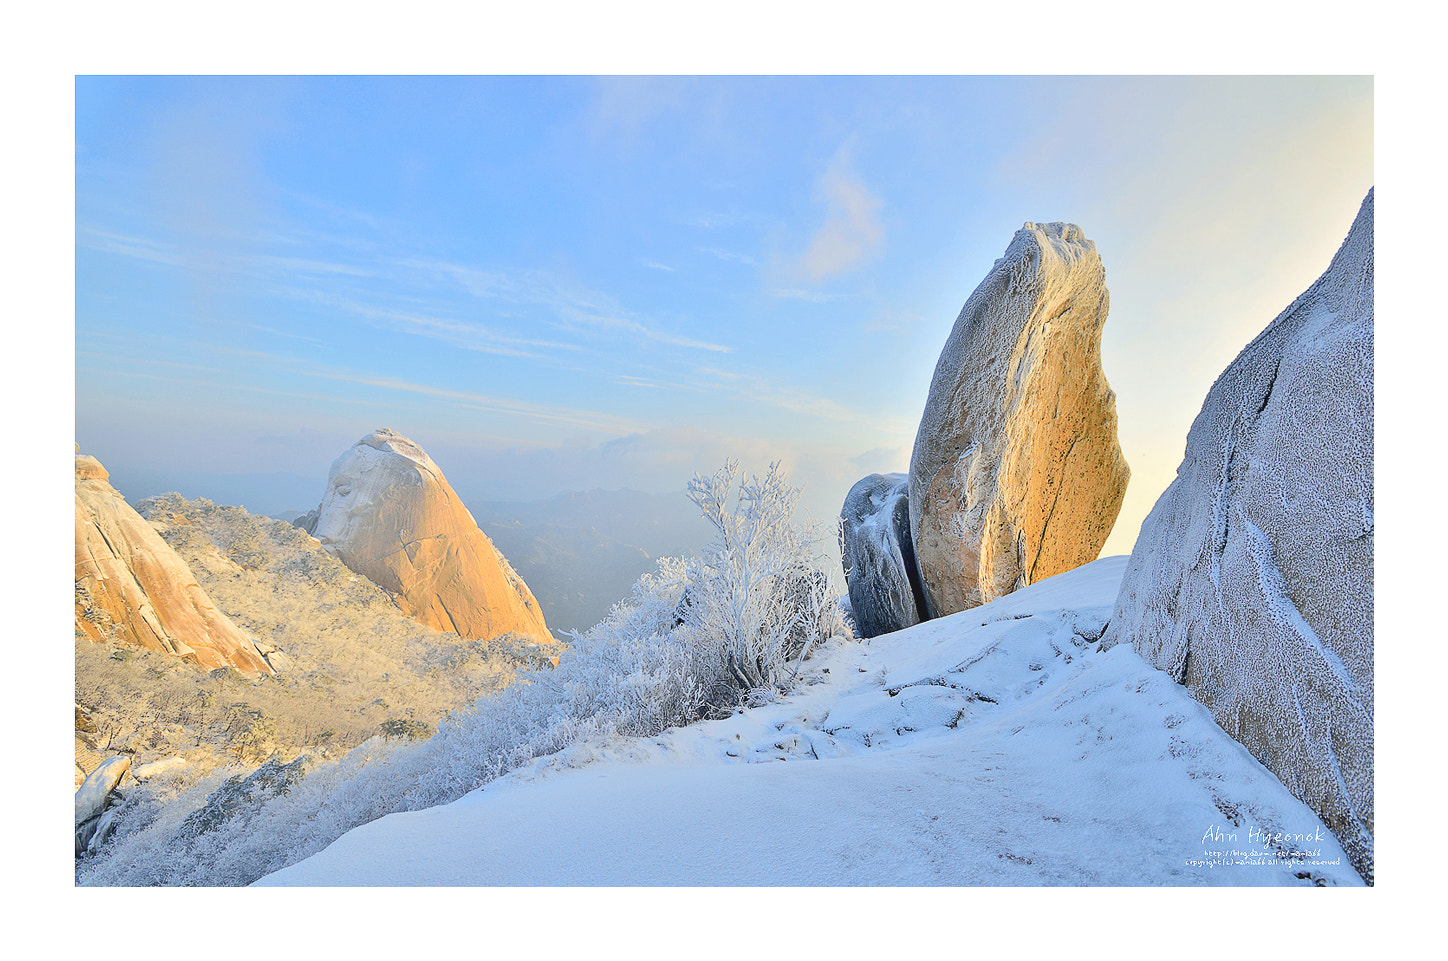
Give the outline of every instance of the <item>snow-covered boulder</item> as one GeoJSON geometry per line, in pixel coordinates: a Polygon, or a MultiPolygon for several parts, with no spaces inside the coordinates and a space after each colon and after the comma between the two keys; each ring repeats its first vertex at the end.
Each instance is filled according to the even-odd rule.
{"type": "Polygon", "coordinates": [[[469,638],[490,639],[510,632],[526,635],[541,643],[555,643],[532,592],[483,533],[431,458],[412,441],[383,427],[359,441],[332,464],[326,490],[310,532],[349,568],[394,594],[399,608],[425,625],[469,638]]]}
{"type": "Polygon", "coordinates": [[[1323,275],[1245,348],[1213,385],[1187,437],[1185,456],[1174,480],[1143,523],[1104,643],[1132,645],[1146,659],[1185,685],[1219,722],[1334,831],[1365,880],[1372,881],[1374,812],[1373,501],[1374,205],[1370,190],[1344,243],[1323,275]]]}
{"type": "Polygon", "coordinates": [[[129,755],[117,755],[108,759],[87,777],[75,793],[75,856],[79,857],[105,837],[102,833],[98,838],[102,819],[112,792],[129,770],[130,760],[129,755]]]}
{"type": "Polygon", "coordinates": [[[970,608],[1095,559],[1115,523],[1130,474],[1118,444],[1115,398],[1101,367],[1100,343],[1109,303],[1102,263],[1094,245],[1075,224],[1025,224],[963,307],[939,357],[913,450],[908,480],[913,543],[923,583],[927,616],[936,617],[970,608]]]}
{"type": "Polygon", "coordinates": [[[857,635],[865,639],[914,625],[922,619],[923,601],[911,538],[907,476],[903,474],[872,474],[857,482],[848,493],[841,511],[840,538],[841,556],[857,635]]]}
{"type": "Polygon", "coordinates": [[[245,672],[274,673],[251,639],[222,612],[200,586],[187,564],[108,482],[108,473],[94,457],[78,454],[75,458],[75,632],[94,642],[116,640],[185,658],[209,670],[229,666],[245,672]]]}

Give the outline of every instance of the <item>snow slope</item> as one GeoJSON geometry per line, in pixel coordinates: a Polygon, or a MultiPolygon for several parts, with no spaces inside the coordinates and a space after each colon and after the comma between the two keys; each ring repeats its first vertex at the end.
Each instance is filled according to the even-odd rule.
{"type": "Polygon", "coordinates": [[[507,775],[449,805],[385,817],[350,831],[318,854],[256,882],[274,885],[1361,885],[1340,846],[1323,825],[1174,683],[1125,646],[1097,650],[1127,559],[1114,556],[1035,584],[991,603],[862,643],[839,644],[812,657],[795,693],[776,702],[653,737],[583,742],[507,775]]]}

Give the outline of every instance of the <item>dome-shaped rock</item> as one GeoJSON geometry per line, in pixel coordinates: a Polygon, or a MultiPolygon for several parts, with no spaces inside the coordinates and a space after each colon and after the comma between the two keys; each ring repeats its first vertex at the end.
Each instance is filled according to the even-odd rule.
{"type": "Polygon", "coordinates": [[[475,522],[432,459],[413,441],[384,428],[363,438],[332,463],[325,495],[309,531],[349,568],[394,594],[398,607],[429,627],[471,638],[491,638],[515,631],[544,644],[553,642],[535,597],[475,522]]]}

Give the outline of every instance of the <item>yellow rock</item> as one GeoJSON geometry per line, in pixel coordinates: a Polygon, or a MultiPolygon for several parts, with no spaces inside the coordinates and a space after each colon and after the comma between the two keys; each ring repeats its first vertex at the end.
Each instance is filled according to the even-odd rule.
{"type": "Polygon", "coordinates": [[[273,672],[251,640],[219,610],[198,583],[186,563],[108,482],[108,473],[95,458],[79,454],[75,458],[75,621],[77,635],[98,642],[108,638],[181,657],[208,669],[232,666],[243,672],[273,672]]]}
{"type": "Polygon", "coordinates": [[[471,638],[492,638],[514,631],[542,643],[554,642],[535,597],[478,526],[429,455],[409,439],[384,428],[362,439],[335,461],[311,533],[350,569],[393,593],[400,609],[432,628],[471,638]]]}
{"type": "Polygon", "coordinates": [[[1130,474],[1117,441],[1114,396],[1101,367],[1100,342],[1109,302],[1102,263],[1093,243],[1075,225],[1026,223],[964,306],[939,357],[912,454],[909,497],[913,540],[929,616],[938,617],[982,604],[1020,587],[1094,561],[1116,522],[1130,474]]]}

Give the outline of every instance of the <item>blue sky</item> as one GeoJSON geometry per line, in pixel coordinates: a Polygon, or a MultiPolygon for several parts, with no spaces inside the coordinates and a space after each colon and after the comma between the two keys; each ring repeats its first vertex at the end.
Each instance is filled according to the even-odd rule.
{"type": "Polygon", "coordinates": [[[1133,484],[1106,553],[1128,553],[1143,518],[1179,464],[1187,430],[1220,369],[1327,266],[1373,180],[1373,88],[1371,78],[979,78],[294,78],[78,77],[75,86],[75,440],[120,478],[147,471],[181,478],[275,472],[315,479],[313,493],[283,504],[261,485],[246,506],[271,512],[315,506],[332,459],[375,426],[390,426],[424,445],[466,499],[532,499],[571,489],[630,487],[665,492],[734,455],[755,471],[781,459],[817,518],[832,517],[852,483],[869,472],[905,470],[935,360],[960,307],[1025,220],[1077,222],[1102,254],[1112,301],[1102,346],[1133,484]]]}

